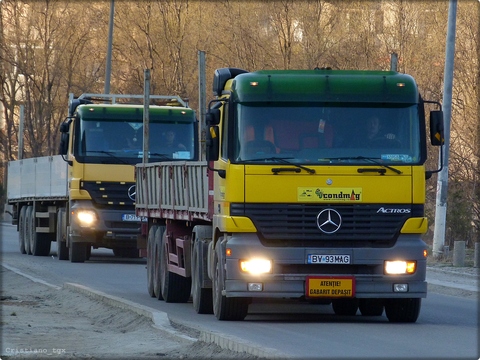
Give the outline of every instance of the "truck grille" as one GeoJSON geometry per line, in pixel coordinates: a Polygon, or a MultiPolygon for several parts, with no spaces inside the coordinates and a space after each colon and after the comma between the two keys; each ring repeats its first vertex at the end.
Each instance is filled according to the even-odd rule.
{"type": "Polygon", "coordinates": [[[94,203],[98,206],[103,208],[113,206],[117,207],[122,206],[129,210],[133,210],[135,205],[134,201],[129,198],[128,193],[130,187],[136,183],[104,182],[88,182],[84,181],[81,185],[82,189],[88,191],[94,203]]]}
{"type": "Polygon", "coordinates": [[[250,218],[256,227],[265,246],[300,246],[339,247],[358,247],[362,246],[387,247],[392,246],[398,236],[402,226],[409,217],[423,217],[423,205],[365,204],[346,205],[290,204],[248,204],[232,203],[231,208],[231,216],[245,216],[250,218]],[[331,234],[322,233],[317,225],[317,216],[323,209],[334,209],[342,216],[342,224],[339,230],[331,234]],[[389,209],[402,209],[397,212],[379,212],[380,208],[389,209]]]}

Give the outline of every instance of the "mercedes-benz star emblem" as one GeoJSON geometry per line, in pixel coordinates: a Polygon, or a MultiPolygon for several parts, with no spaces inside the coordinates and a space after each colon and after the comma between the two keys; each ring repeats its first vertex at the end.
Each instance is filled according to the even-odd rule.
{"type": "Polygon", "coordinates": [[[133,185],[129,187],[128,192],[128,197],[133,201],[135,201],[136,191],[136,185],[133,185]]]}
{"type": "Polygon", "coordinates": [[[317,225],[320,230],[321,231],[326,234],[332,234],[336,232],[340,229],[342,221],[341,215],[337,211],[333,209],[323,209],[317,216],[317,225]]]}

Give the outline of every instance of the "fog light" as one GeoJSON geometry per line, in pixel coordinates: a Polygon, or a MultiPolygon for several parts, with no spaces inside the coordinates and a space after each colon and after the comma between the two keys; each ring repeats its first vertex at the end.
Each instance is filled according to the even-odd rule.
{"type": "Polygon", "coordinates": [[[240,260],[240,268],[243,272],[247,272],[253,275],[255,275],[272,272],[271,271],[272,267],[272,263],[270,260],[260,259],[252,259],[248,260],[240,260]]]}
{"type": "Polygon", "coordinates": [[[408,284],[394,284],[393,287],[393,291],[396,292],[408,292],[408,284]]]}
{"type": "Polygon", "coordinates": [[[413,274],[416,270],[416,262],[414,261],[385,261],[384,270],[386,275],[387,274],[413,274]]]}
{"type": "Polygon", "coordinates": [[[248,291],[263,291],[263,284],[261,283],[248,283],[248,291]]]}

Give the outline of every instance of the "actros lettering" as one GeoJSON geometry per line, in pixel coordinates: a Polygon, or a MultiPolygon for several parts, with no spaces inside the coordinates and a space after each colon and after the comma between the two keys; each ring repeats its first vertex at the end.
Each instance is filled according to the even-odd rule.
{"type": "Polygon", "coordinates": [[[407,214],[411,213],[411,209],[405,208],[386,208],[382,207],[377,210],[377,213],[390,214],[407,214]]]}

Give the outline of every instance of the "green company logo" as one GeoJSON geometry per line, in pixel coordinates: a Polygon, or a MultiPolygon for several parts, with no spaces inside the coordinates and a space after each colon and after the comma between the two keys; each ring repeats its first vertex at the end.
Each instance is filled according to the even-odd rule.
{"type": "Polygon", "coordinates": [[[358,202],[362,201],[362,188],[312,188],[302,187],[297,189],[297,197],[298,201],[308,201],[343,202],[358,202]]]}

